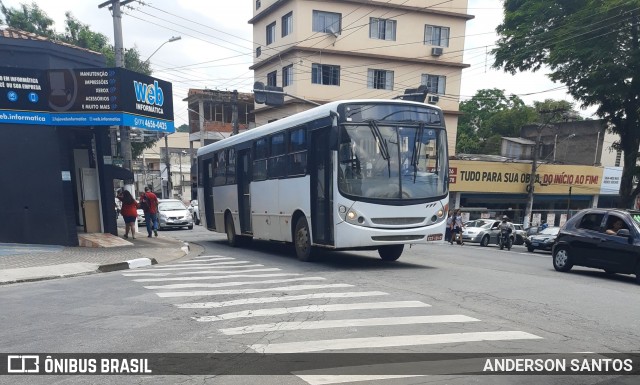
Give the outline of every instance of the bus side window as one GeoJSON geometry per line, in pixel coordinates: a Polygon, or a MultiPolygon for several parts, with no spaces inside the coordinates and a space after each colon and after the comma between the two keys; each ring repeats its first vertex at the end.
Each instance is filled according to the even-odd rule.
{"type": "Polygon", "coordinates": [[[253,173],[253,181],[259,181],[267,179],[267,161],[268,151],[267,142],[265,138],[256,140],[254,147],[254,152],[253,173]]]}
{"type": "Polygon", "coordinates": [[[285,142],[285,134],[283,133],[273,135],[270,139],[270,156],[268,164],[268,178],[279,178],[285,176],[286,171],[285,162],[285,155],[286,151],[285,142]]]}
{"type": "Polygon", "coordinates": [[[288,159],[287,163],[289,176],[305,175],[307,168],[307,150],[306,133],[305,128],[292,130],[289,134],[288,159]]]}

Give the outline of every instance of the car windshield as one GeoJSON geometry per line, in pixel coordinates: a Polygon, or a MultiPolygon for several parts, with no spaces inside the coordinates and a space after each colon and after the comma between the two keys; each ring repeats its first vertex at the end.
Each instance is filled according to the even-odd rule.
{"type": "Polygon", "coordinates": [[[468,227],[481,227],[485,226],[488,222],[484,220],[475,220],[473,221],[469,221],[465,223],[465,226],[468,227]]]}
{"type": "Polygon", "coordinates": [[[175,201],[177,202],[160,202],[159,205],[159,210],[162,211],[180,210],[184,210],[187,208],[180,202],[175,201]]]}
{"type": "Polygon", "coordinates": [[[560,228],[558,227],[549,227],[539,232],[539,234],[551,235],[555,235],[558,234],[560,228]]]}

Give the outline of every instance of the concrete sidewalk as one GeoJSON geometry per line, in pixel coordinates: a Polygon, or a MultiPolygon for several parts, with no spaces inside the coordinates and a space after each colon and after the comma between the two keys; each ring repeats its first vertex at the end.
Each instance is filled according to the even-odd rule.
{"type": "MultiPolygon", "coordinates": [[[[69,247],[44,245],[0,244],[0,285],[89,274],[131,268],[176,260],[186,255],[189,251],[189,245],[183,242],[160,233],[158,237],[148,238],[144,233],[134,240],[130,238],[126,240],[107,234],[91,234],[89,238],[98,243],[102,242],[110,247],[69,247]]],[[[119,229],[119,233],[123,233],[123,229],[119,229]]]]}

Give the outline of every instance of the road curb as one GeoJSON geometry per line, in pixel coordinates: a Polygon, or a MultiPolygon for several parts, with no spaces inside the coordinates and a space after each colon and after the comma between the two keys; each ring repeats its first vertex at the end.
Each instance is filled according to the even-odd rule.
{"type": "Polygon", "coordinates": [[[135,259],[117,263],[102,265],[98,267],[97,272],[109,272],[121,270],[132,269],[140,267],[153,265],[157,264],[156,258],[139,258],[135,259]]]}

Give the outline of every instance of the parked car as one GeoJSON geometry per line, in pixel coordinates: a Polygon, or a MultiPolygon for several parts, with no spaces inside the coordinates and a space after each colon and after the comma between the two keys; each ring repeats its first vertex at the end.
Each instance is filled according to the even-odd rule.
{"type": "MultiPolygon", "coordinates": [[[[490,244],[499,244],[499,238],[500,234],[498,227],[502,221],[487,219],[477,219],[479,220],[469,221],[465,223],[465,228],[463,229],[462,238],[464,242],[469,242],[480,243],[481,246],[486,246],[490,244]]],[[[512,244],[514,240],[514,234],[512,232],[511,237],[512,244]]]]}
{"type": "Polygon", "coordinates": [[[542,230],[534,235],[530,236],[525,239],[525,245],[530,253],[537,249],[542,250],[551,251],[557,236],[560,229],[559,227],[547,227],[546,229],[542,230]]]}
{"type": "Polygon", "coordinates": [[[137,216],[137,221],[139,225],[147,223],[144,221],[146,221],[144,211],[141,209],[137,209],[137,213],[138,217],[137,216]]]}
{"type": "Polygon", "coordinates": [[[514,230],[514,240],[513,244],[516,245],[523,245],[525,242],[526,237],[527,239],[527,233],[524,229],[524,225],[522,224],[513,224],[514,230]]]}
{"type": "Polygon", "coordinates": [[[612,209],[587,209],[580,212],[570,219],[562,228],[553,247],[553,266],[558,271],[565,272],[570,270],[575,265],[601,269],[608,273],[635,274],[637,283],[640,284],[640,211],[612,209]]]}
{"type": "Polygon", "coordinates": [[[193,221],[195,225],[200,225],[200,219],[198,201],[196,200],[192,200],[189,207],[188,208],[192,216],[193,221]]]}
{"type": "Polygon", "coordinates": [[[158,215],[159,229],[187,227],[189,229],[193,229],[193,220],[189,211],[182,201],[175,199],[160,199],[158,206],[158,215]]]}

